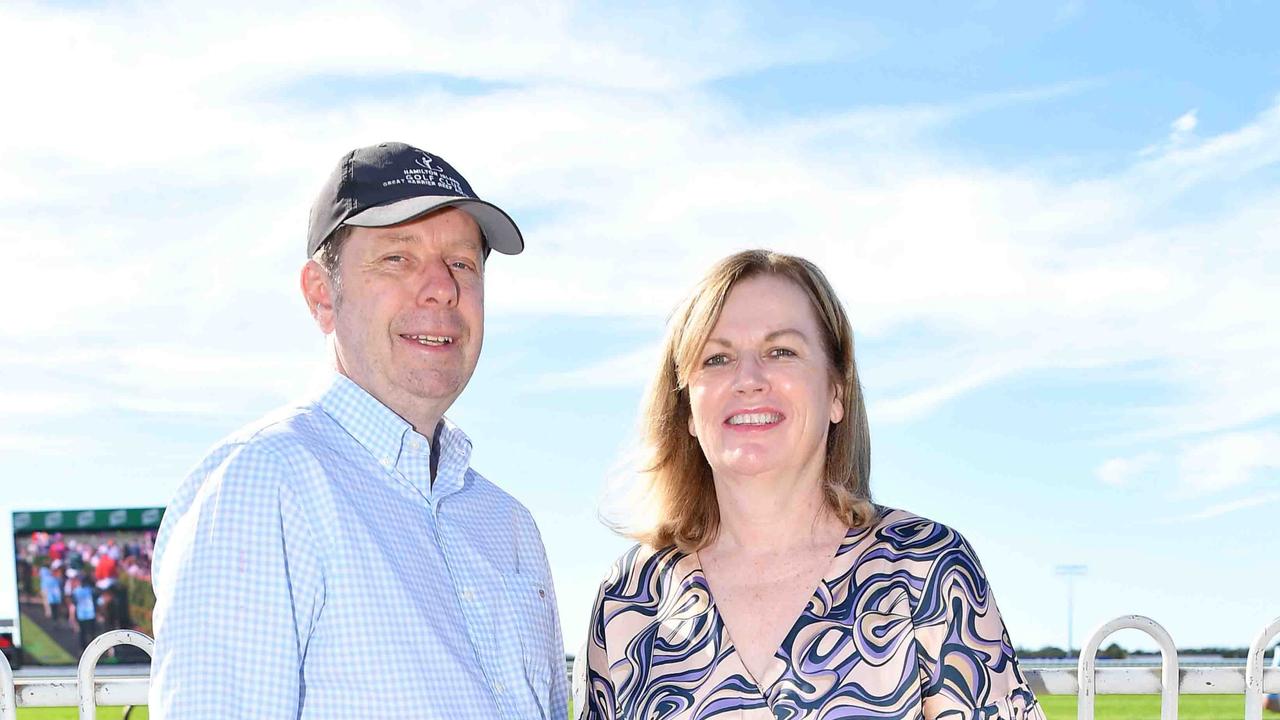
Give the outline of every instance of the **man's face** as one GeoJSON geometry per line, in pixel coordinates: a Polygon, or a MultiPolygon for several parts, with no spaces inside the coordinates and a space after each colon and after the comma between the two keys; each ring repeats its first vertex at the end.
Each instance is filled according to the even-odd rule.
{"type": "Polygon", "coordinates": [[[303,289],[321,330],[333,334],[339,370],[426,435],[464,388],[477,364],[483,337],[483,247],[478,224],[464,211],[448,208],[400,225],[378,228],[353,228],[339,254],[340,294],[335,294],[333,281],[318,263],[309,262],[303,273],[303,289]]]}

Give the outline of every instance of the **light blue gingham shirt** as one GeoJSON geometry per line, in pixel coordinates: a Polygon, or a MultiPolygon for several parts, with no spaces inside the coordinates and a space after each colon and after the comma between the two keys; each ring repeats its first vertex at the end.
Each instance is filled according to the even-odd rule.
{"type": "Polygon", "coordinates": [[[565,720],[568,712],[563,647],[548,564],[537,528],[526,508],[469,467],[471,441],[446,419],[440,432],[437,476],[431,483],[429,440],[347,378],[339,375],[319,398],[267,418],[220,443],[184,482],[166,513],[158,536],[154,569],[156,653],[152,667],[150,714],[157,719],[250,718],[535,718],[565,720]]]}

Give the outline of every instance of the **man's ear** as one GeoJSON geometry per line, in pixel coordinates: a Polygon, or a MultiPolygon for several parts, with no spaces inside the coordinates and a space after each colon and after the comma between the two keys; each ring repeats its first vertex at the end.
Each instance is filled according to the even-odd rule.
{"type": "Polygon", "coordinates": [[[328,271],[315,260],[308,260],[302,269],[300,279],[301,289],[310,312],[321,330],[326,334],[332,333],[334,329],[334,302],[335,298],[332,279],[328,271]]]}

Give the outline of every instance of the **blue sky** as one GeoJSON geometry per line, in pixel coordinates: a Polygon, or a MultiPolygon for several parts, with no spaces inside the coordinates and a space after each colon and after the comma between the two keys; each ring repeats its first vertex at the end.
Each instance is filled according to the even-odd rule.
{"type": "Polygon", "coordinates": [[[11,268],[0,291],[0,530],[15,509],[163,504],[201,452],[237,426],[301,394],[323,372],[324,343],[296,291],[308,204],[338,155],[355,146],[397,138],[443,155],[522,224],[529,250],[488,266],[486,347],[473,383],[450,414],[476,441],[476,467],[526,503],[545,532],[570,650],[581,642],[596,583],[626,544],[597,521],[626,485],[637,407],[667,312],[711,262],[738,249],[761,246],[808,256],[824,268],[851,310],[871,413],[875,499],[954,525],[974,542],[1017,645],[1064,644],[1066,599],[1055,565],[1087,564],[1076,598],[1076,634],[1126,612],[1156,617],[1181,645],[1244,645],[1280,611],[1280,371],[1280,282],[1280,55],[1273,37],[1280,9],[1269,3],[954,3],[932,6],[686,4],[429,7],[406,3],[157,4],[16,2],[0,6],[0,63],[29,70],[7,79],[12,104],[0,122],[0,243],[11,268]]]}

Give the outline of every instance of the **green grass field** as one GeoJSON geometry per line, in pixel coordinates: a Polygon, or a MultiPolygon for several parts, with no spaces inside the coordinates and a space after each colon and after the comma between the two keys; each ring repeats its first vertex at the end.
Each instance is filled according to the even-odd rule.
{"type": "MultiPolygon", "coordinates": [[[[1182,695],[1179,701],[1179,720],[1238,720],[1244,716],[1244,695],[1182,695]]],[[[1160,716],[1160,697],[1155,695],[1109,695],[1097,697],[1095,707],[1095,719],[1100,720],[1158,720],[1160,716]]],[[[1039,697],[1048,720],[1074,720],[1077,715],[1077,697],[1061,695],[1050,696],[1044,695],[1039,697]]],[[[1280,720],[1280,714],[1265,712],[1263,720],[1280,720]]]]}
{"type": "Polygon", "coordinates": [[[41,664],[54,665],[75,665],[77,660],[58,644],[37,624],[30,619],[23,613],[20,618],[23,651],[35,659],[41,664]]]}
{"type": "MultiPolygon", "coordinates": [[[[1179,704],[1179,720],[1238,720],[1244,716],[1243,695],[1186,695],[1181,697],[1179,704]]],[[[1159,697],[1152,695],[1110,695],[1097,697],[1094,717],[1098,720],[1159,720],[1159,697]]],[[[1044,708],[1048,720],[1075,720],[1077,709],[1076,696],[1041,696],[1040,700],[1044,708]]],[[[18,711],[18,720],[75,720],[77,716],[76,708],[25,708],[18,711]]],[[[121,717],[121,708],[104,708],[98,710],[99,720],[115,720],[121,717]]],[[[145,720],[147,716],[146,708],[139,708],[130,715],[130,720],[145,720]]],[[[1263,720],[1280,720],[1280,713],[1264,712],[1263,720]]]]}
{"type": "MultiPolygon", "coordinates": [[[[20,708],[17,713],[18,720],[77,720],[78,712],[76,708],[70,707],[68,708],[20,708]]],[[[99,707],[97,711],[97,719],[102,720],[118,720],[123,715],[123,709],[119,707],[99,707]]],[[[148,716],[146,707],[135,709],[130,716],[130,720],[146,720],[148,716]]]]}

